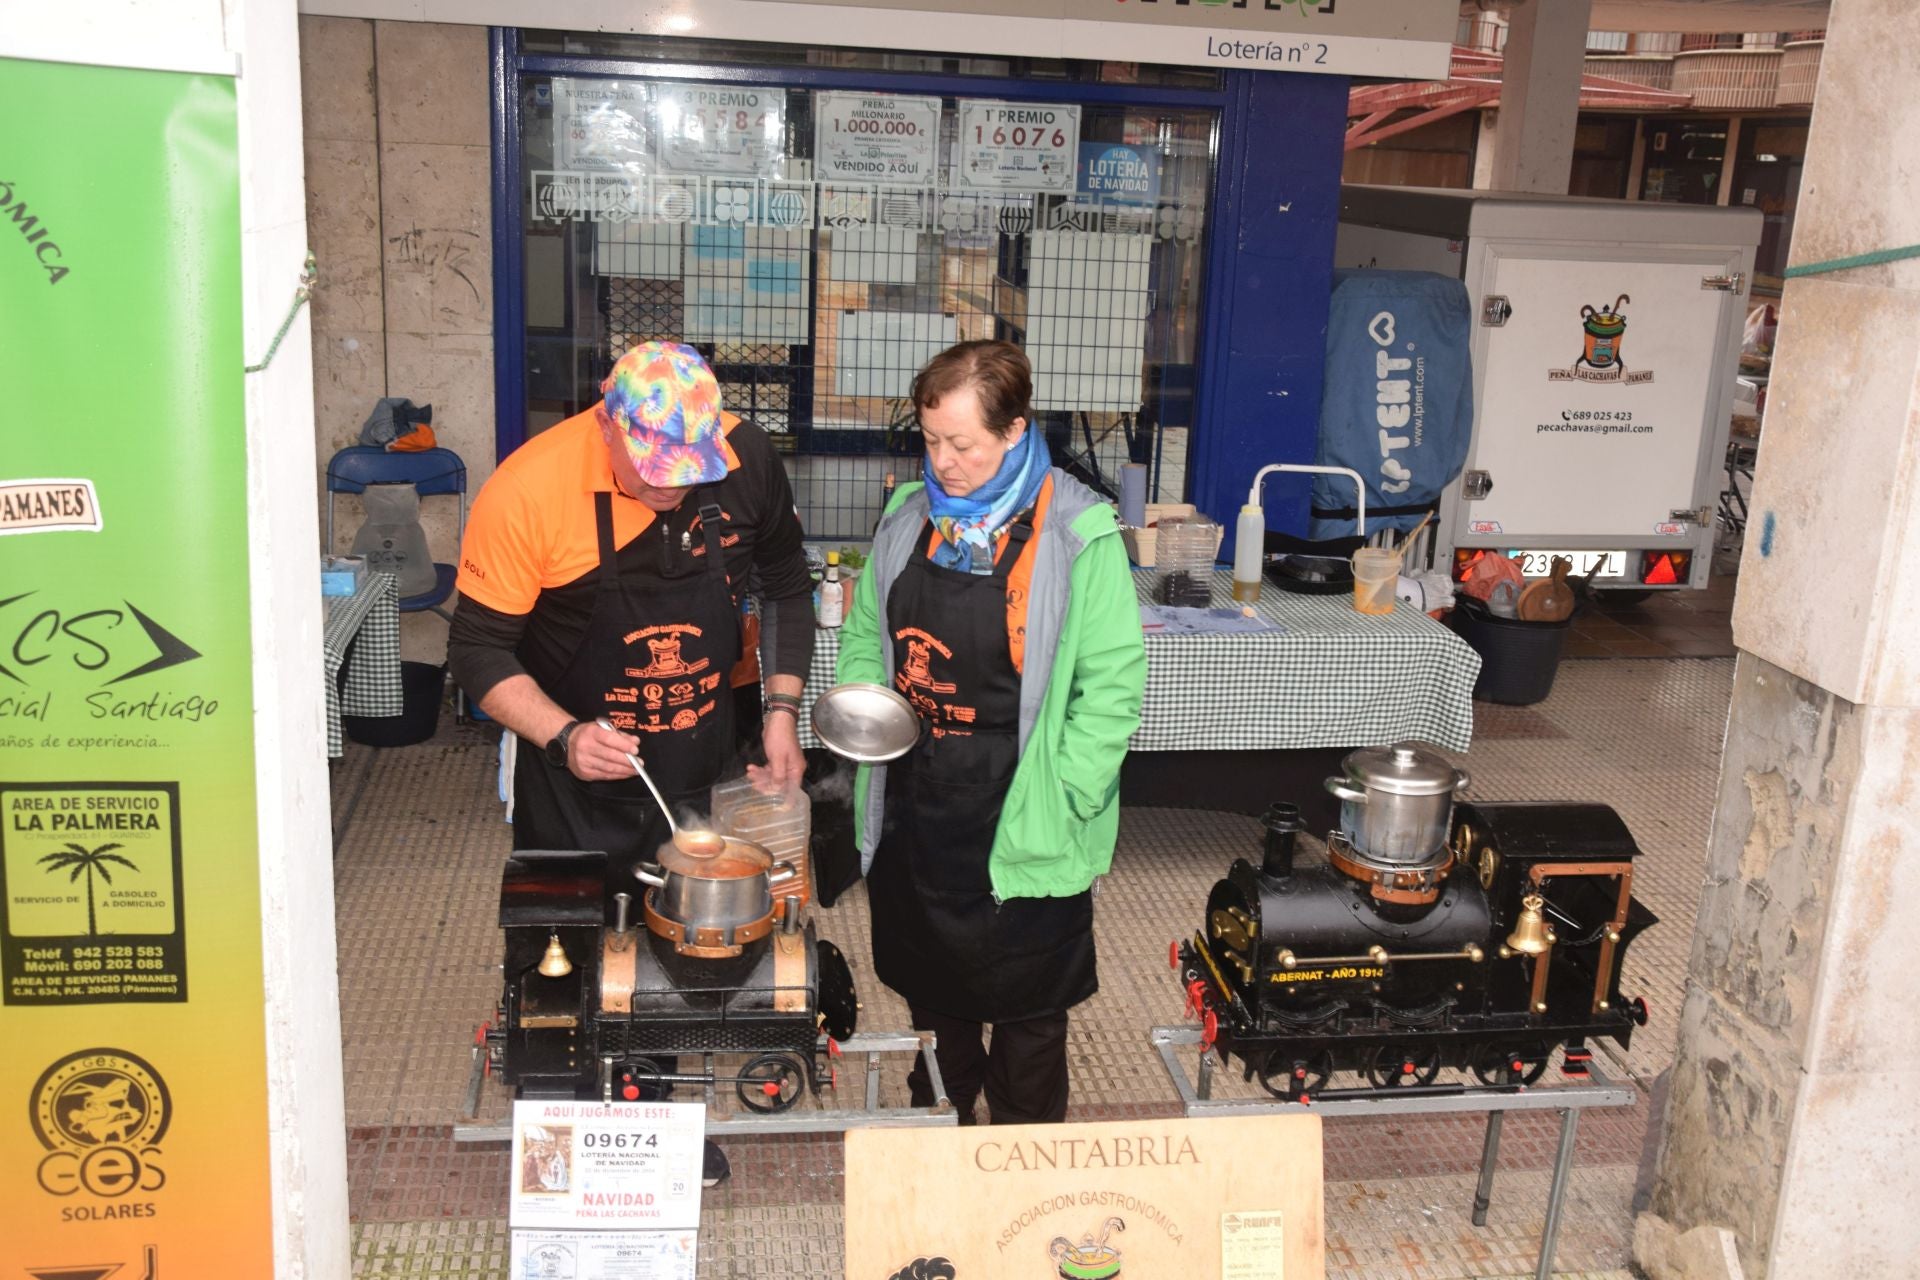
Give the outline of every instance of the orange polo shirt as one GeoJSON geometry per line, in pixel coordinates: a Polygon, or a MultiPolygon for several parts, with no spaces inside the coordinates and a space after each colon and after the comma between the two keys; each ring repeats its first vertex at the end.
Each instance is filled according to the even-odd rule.
{"type": "MultiPolygon", "coordinates": [[[[617,489],[600,424],[602,409],[597,405],[534,436],[502,462],[476,496],[466,524],[457,587],[465,595],[498,612],[519,615],[531,612],[542,591],[570,584],[598,567],[599,557],[592,494],[613,492],[612,512],[616,550],[625,547],[654,523],[655,512],[617,489]]],[[[722,441],[730,472],[739,468],[739,460],[729,443],[722,441]]],[[[722,430],[730,434],[741,419],[723,411],[722,430]]]]}

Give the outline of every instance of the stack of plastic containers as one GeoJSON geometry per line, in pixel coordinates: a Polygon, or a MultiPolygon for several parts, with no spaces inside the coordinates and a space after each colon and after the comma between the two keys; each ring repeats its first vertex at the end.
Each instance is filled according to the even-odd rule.
{"type": "Polygon", "coordinates": [[[1157,525],[1156,560],[1158,576],[1153,597],[1156,603],[1174,606],[1204,608],[1210,606],[1214,561],[1220,541],[1221,526],[1204,516],[1181,520],[1163,520],[1157,525]]]}
{"type": "Polygon", "coordinates": [[[773,863],[792,862],[799,874],[797,880],[776,890],[776,898],[799,896],[804,903],[811,901],[813,890],[809,854],[811,807],[809,795],[797,787],[790,791],[767,793],[758,790],[746,777],[715,785],[711,793],[712,820],[716,831],[760,845],[772,855],[773,863]]]}

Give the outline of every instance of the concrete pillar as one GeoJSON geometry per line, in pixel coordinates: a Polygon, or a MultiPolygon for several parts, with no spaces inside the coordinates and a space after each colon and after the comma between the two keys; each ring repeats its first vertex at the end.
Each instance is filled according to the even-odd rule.
{"type": "Polygon", "coordinates": [[[1476,138],[1471,187],[1477,190],[1492,190],[1495,186],[1493,175],[1494,158],[1499,132],[1499,120],[1500,112],[1496,109],[1481,112],[1479,130],[1476,138]]]}
{"type": "MultiPolygon", "coordinates": [[[[435,437],[467,463],[470,495],[491,472],[494,456],[488,77],[486,28],[475,26],[309,16],[300,17],[301,91],[304,104],[308,218],[318,271],[313,307],[316,434],[320,459],[357,440],[360,426],[378,398],[389,395],[433,405],[435,437]]],[[[413,612],[402,617],[401,651],[407,659],[440,662],[447,628],[436,615],[413,612]]],[[[456,517],[450,501],[436,498],[423,503],[422,524],[436,559],[451,561],[456,547],[456,517]]],[[[336,512],[336,550],[345,550],[363,517],[357,501],[343,497],[336,512]]]]}
{"type": "Polygon", "coordinates": [[[1646,119],[1642,117],[1634,120],[1634,136],[1630,155],[1628,184],[1624,199],[1639,201],[1643,187],[1645,168],[1646,134],[1646,119]]]}
{"type": "MultiPolygon", "coordinates": [[[[1681,1231],[1716,1224],[1733,1229],[1746,1275],[1804,1279],[1911,1274],[1920,1249],[1920,1120],[1911,1103],[1920,1087],[1920,971],[1910,952],[1920,929],[1920,844],[1913,778],[1920,773],[1920,260],[1790,280],[1782,301],[1781,331],[1733,622],[1739,666],[1652,1211],[1681,1231]]],[[[1833,9],[1790,260],[1803,265],[1920,241],[1920,208],[1912,203],[1908,160],[1920,145],[1920,111],[1884,89],[1920,77],[1910,0],[1838,0],[1833,9]]]]}
{"type": "MultiPolygon", "coordinates": [[[[329,781],[322,747],[325,729],[319,662],[323,616],[313,577],[318,538],[312,420],[314,391],[308,316],[304,309],[267,368],[248,376],[246,400],[255,731],[274,1231],[274,1275],[281,1280],[311,1280],[348,1274],[351,1266],[347,1198],[344,1094],[336,959],[329,781]]],[[[302,154],[297,13],[286,0],[244,0],[226,5],[227,37],[241,58],[238,98],[245,351],[265,353],[286,314],[308,252],[302,154]]]]}
{"type": "MultiPolygon", "coordinates": [[[[380,277],[384,284],[385,394],[434,405],[436,438],[466,461],[470,495],[492,474],[495,450],[488,44],[484,26],[380,20],[372,25],[379,149],[380,277]]],[[[437,616],[420,611],[402,618],[402,657],[436,663],[443,660],[448,627],[437,616]]],[[[456,514],[450,501],[437,499],[423,503],[422,524],[436,559],[452,563],[457,557],[456,514]]],[[[371,403],[352,421],[355,431],[371,403]]]]}
{"type": "Polygon", "coordinates": [[[1723,152],[1722,168],[1716,190],[1716,205],[1727,208],[1733,202],[1732,191],[1743,126],[1743,117],[1737,114],[1730,117],[1723,152]]]}
{"type": "Polygon", "coordinates": [[[1512,10],[1504,56],[1500,111],[1502,123],[1494,143],[1492,185],[1494,189],[1564,195],[1568,189],[1591,0],[1532,0],[1512,10]]]}

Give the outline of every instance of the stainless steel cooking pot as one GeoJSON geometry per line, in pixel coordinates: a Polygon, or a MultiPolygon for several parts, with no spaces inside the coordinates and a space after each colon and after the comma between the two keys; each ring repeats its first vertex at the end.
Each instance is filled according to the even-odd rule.
{"type": "Polygon", "coordinates": [[[659,891],[651,903],[657,914],[692,931],[712,929],[726,931],[765,921],[773,912],[773,891],[797,880],[798,872],[792,863],[774,864],[767,850],[752,842],[705,832],[682,831],[674,841],[660,847],[657,864],[640,864],[633,872],[638,879],[659,891]]]}
{"type": "Polygon", "coordinates": [[[1366,748],[1349,753],[1342,761],[1343,775],[1326,779],[1325,788],[1341,800],[1340,826],[1359,853],[1380,862],[1419,864],[1430,860],[1443,846],[1448,836],[1454,794],[1469,786],[1469,777],[1444,757],[1411,741],[1384,748],[1366,748]]]}

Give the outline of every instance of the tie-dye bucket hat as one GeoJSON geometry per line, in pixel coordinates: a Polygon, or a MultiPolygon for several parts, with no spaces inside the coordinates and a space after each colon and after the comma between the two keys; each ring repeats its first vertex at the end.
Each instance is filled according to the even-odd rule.
{"type": "Polygon", "coordinates": [[[660,487],[677,487],[717,481],[727,475],[728,465],[721,420],[719,391],[714,374],[699,353],[686,345],[650,341],[633,348],[618,361],[602,385],[605,412],[613,422],[643,483],[660,487]]]}

